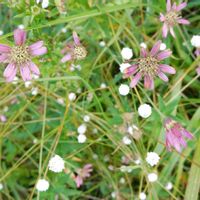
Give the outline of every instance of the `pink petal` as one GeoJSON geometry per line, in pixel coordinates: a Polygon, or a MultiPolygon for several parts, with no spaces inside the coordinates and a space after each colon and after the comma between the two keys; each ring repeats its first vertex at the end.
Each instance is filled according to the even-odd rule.
{"type": "Polygon", "coordinates": [[[154,82],[152,78],[148,76],[144,76],[144,87],[151,90],[154,88],[154,82]]]}
{"type": "Polygon", "coordinates": [[[9,62],[8,59],[9,58],[8,54],[1,54],[0,57],[0,62],[5,63],[9,62]]]}
{"type": "Polygon", "coordinates": [[[165,17],[161,12],[160,14],[160,20],[161,22],[165,21],[165,17]]]}
{"type": "Polygon", "coordinates": [[[182,3],[176,7],[176,10],[177,12],[181,10],[187,6],[187,4],[188,3],[184,2],[182,3]]]}
{"type": "Polygon", "coordinates": [[[135,87],[140,79],[141,79],[141,75],[142,77],[141,73],[137,73],[135,77],[133,78],[132,79],[130,85],[131,88],[135,87]]]}
{"type": "Polygon", "coordinates": [[[15,66],[13,63],[10,63],[10,65],[9,63],[4,71],[3,75],[4,77],[8,77],[12,75],[14,70],[15,70],[16,67],[15,66]]]}
{"type": "Polygon", "coordinates": [[[195,54],[197,57],[200,56],[200,49],[196,49],[195,54]]]}
{"type": "Polygon", "coordinates": [[[26,39],[26,32],[24,30],[20,29],[16,29],[14,32],[14,38],[16,45],[23,45],[25,43],[26,39]]]}
{"type": "Polygon", "coordinates": [[[5,77],[7,82],[12,82],[16,75],[17,71],[17,67],[14,67],[14,68],[10,74],[8,75],[10,76],[5,77]]]}
{"type": "Polygon", "coordinates": [[[176,6],[177,8],[176,4],[177,3],[173,3],[172,10],[176,11],[176,6]]]}
{"type": "Polygon", "coordinates": [[[160,72],[158,72],[158,74],[159,78],[166,82],[168,82],[168,78],[164,73],[160,72]]]}
{"type": "Polygon", "coordinates": [[[176,72],[176,70],[172,67],[168,65],[164,64],[160,64],[159,66],[162,72],[168,73],[171,74],[175,74],[176,72]]]}
{"type": "Polygon", "coordinates": [[[37,75],[40,75],[40,71],[38,67],[32,62],[30,62],[29,67],[32,72],[37,75]]]}
{"type": "Polygon", "coordinates": [[[171,0],[167,0],[167,7],[166,5],[167,9],[167,11],[168,13],[171,9],[171,0]]]}
{"type": "Polygon", "coordinates": [[[62,63],[64,63],[72,59],[72,58],[71,54],[68,54],[64,56],[61,60],[62,63]]]}
{"type": "Polygon", "coordinates": [[[31,80],[31,73],[29,68],[28,65],[24,65],[26,66],[21,66],[20,68],[20,72],[23,80],[26,81],[31,80]]]}
{"type": "Polygon", "coordinates": [[[180,24],[184,24],[187,25],[191,23],[186,19],[183,18],[176,21],[180,24]]]}
{"type": "Polygon", "coordinates": [[[29,46],[30,51],[33,51],[42,47],[44,43],[43,41],[39,41],[35,43],[33,43],[33,44],[29,46]]]}
{"type": "Polygon", "coordinates": [[[45,47],[40,47],[42,48],[32,50],[31,53],[32,56],[39,56],[44,54],[47,53],[47,48],[45,47]]]}
{"type": "Polygon", "coordinates": [[[78,36],[76,32],[74,30],[73,35],[74,42],[76,45],[80,45],[80,41],[78,36]]]}
{"type": "Polygon", "coordinates": [[[12,48],[8,46],[3,44],[0,44],[0,53],[10,53],[11,49],[12,48]]]}
{"type": "Polygon", "coordinates": [[[198,76],[200,76],[200,68],[199,66],[196,70],[198,76]]]}
{"type": "Polygon", "coordinates": [[[140,51],[140,55],[143,57],[147,57],[148,54],[146,49],[145,48],[141,48],[140,51]]]}
{"type": "Polygon", "coordinates": [[[157,53],[157,58],[158,60],[162,60],[169,57],[172,53],[170,50],[167,50],[163,51],[158,54],[157,53]]]}
{"type": "Polygon", "coordinates": [[[168,27],[166,23],[164,23],[162,29],[162,35],[165,39],[167,37],[168,31],[168,27]]]}
{"type": "Polygon", "coordinates": [[[78,175],[77,177],[76,175],[75,181],[78,188],[83,184],[83,179],[78,175]]]}
{"type": "Polygon", "coordinates": [[[125,78],[129,77],[134,74],[136,73],[137,69],[138,66],[135,64],[133,65],[132,65],[126,69],[125,68],[123,77],[125,78]]]}
{"type": "Polygon", "coordinates": [[[159,41],[155,43],[155,44],[151,50],[150,54],[152,55],[150,56],[153,56],[157,54],[160,49],[160,46],[162,42],[159,40],[159,41]]]}
{"type": "Polygon", "coordinates": [[[182,134],[186,137],[190,139],[193,139],[193,135],[191,133],[184,129],[183,131],[182,129],[182,134]]]}
{"type": "Polygon", "coordinates": [[[173,29],[174,28],[170,27],[170,31],[171,35],[175,38],[175,34],[173,29]]]}

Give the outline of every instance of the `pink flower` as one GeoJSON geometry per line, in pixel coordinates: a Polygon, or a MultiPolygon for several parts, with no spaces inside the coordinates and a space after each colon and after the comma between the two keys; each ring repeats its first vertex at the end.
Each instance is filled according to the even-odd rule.
{"type": "Polygon", "coordinates": [[[156,75],[157,76],[161,79],[166,82],[168,81],[168,77],[164,73],[174,74],[176,73],[175,69],[172,67],[166,64],[161,64],[160,62],[171,55],[173,53],[169,50],[160,51],[160,49],[161,41],[158,41],[153,47],[150,52],[147,49],[141,48],[141,58],[135,60],[135,63],[129,67],[124,70],[124,78],[131,77],[132,77],[131,84],[130,82],[130,87],[135,87],[140,79],[144,76],[144,87],[148,89],[153,89],[154,87],[154,79],[156,75]]]}
{"type": "Polygon", "coordinates": [[[76,32],[73,32],[73,37],[74,43],[72,44],[67,44],[67,46],[60,52],[63,54],[67,53],[61,60],[62,63],[64,63],[71,60],[81,60],[85,58],[87,54],[87,50],[85,48],[81,43],[79,38],[76,32]]]}
{"type": "Polygon", "coordinates": [[[189,21],[185,19],[180,16],[179,17],[179,12],[184,8],[188,5],[187,4],[186,2],[182,2],[182,3],[178,5],[177,6],[175,2],[172,6],[171,4],[171,0],[167,0],[167,11],[166,15],[162,15],[164,14],[160,13],[160,21],[164,23],[163,25],[162,32],[163,37],[166,38],[169,30],[171,34],[174,38],[175,37],[175,33],[174,32],[173,27],[178,24],[183,24],[187,25],[191,23],[189,21]]]}
{"type": "Polygon", "coordinates": [[[3,63],[9,63],[4,71],[3,75],[6,79],[8,83],[9,82],[13,81],[14,77],[15,77],[18,70],[20,70],[21,75],[24,81],[32,80],[31,73],[38,75],[40,75],[40,72],[37,66],[31,61],[32,57],[33,57],[45,54],[47,52],[47,48],[43,46],[43,41],[39,41],[29,46],[25,45],[26,37],[26,33],[24,30],[20,29],[16,29],[14,32],[14,38],[16,46],[12,47],[2,44],[0,44],[0,62],[3,63]]]}
{"type": "Polygon", "coordinates": [[[6,116],[4,115],[0,115],[0,121],[2,122],[6,122],[7,120],[6,116]]]}
{"type": "Polygon", "coordinates": [[[164,123],[164,125],[166,132],[166,146],[169,152],[173,146],[178,152],[181,152],[181,146],[185,148],[186,148],[187,144],[185,140],[184,141],[184,137],[189,139],[193,139],[193,138],[192,134],[185,129],[177,122],[170,118],[167,118],[164,123]]]}
{"type": "Polygon", "coordinates": [[[91,164],[86,164],[81,170],[81,168],[77,170],[77,174],[74,179],[78,188],[83,184],[84,179],[87,179],[85,178],[90,177],[90,172],[91,172],[93,171],[92,166],[91,164]]]}

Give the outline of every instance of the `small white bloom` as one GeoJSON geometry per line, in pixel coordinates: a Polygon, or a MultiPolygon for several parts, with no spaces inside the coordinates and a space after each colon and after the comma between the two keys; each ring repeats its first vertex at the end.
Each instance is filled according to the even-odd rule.
{"type": "Polygon", "coordinates": [[[12,84],[16,85],[18,82],[19,78],[16,76],[15,76],[12,82],[12,84]]]}
{"type": "Polygon", "coordinates": [[[70,68],[69,68],[71,72],[75,71],[75,66],[71,65],[70,68]]]}
{"type": "Polygon", "coordinates": [[[34,74],[32,75],[33,79],[38,79],[39,77],[39,75],[34,74]]]}
{"type": "Polygon", "coordinates": [[[157,153],[153,152],[148,152],[147,155],[146,160],[149,165],[154,166],[158,164],[160,158],[157,153]]]}
{"type": "Polygon", "coordinates": [[[166,189],[170,191],[173,187],[173,184],[170,182],[168,182],[165,187],[166,189]]]}
{"type": "Polygon", "coordinates": [[[135,161],[134,159],[134,163],[138,165],[142,162],[141,161],[140,159],[136,159],[135,161]]]}
{"type": "Polygon", "coordinates": [[[120,64],[120,69],[121,73],[123,73],[125,69],[129,68],[131,65],[132,64],[127,63],[124,63],[120,64]]]}
{"type": "Polygon", "coordinates": [[[104,89],[105,88],[108,86],[104,83],[101,83],[100,88],[104,89]]]}
{"type": "Polygon", "coordinates": [[[78,134],[77,140],[78,138],[78,143],[86,143],[84,142],[88,139],[87,138],[84,134],[80,134],[79,136],[78,134]]]}
{"type": "Polygon", "coordinates": [[[8,112],[8,108],[9,110],[8,106],[6,106],[3,108],[3,112],[8,112]]]}
{"type": "Polygon", "coordinates": [[[98,155],[97,154],[93,154],[93,156],[92,156],[94,160],[97,160],[98,159],[98,155]]]}
{"type": "Polygon", "coordinates": [[[74,101],[76,98],[76,94],[72,92],[70,94],[69,92],[68,98],[70,101],[74,101]]]}
{"type": "Polygon", "coordinates": [[[162,51],[166,49],[166,44],[165,43],[161,43],[160,48],[161,52],[162,51]]]}
{"type": "Polygon", "coordinates": [[[159,176],[155,173],[150,173],[149,175],[148,173],[148,178],[149,182],[153,182],[157,181],[158,177],[159,176]]]}
{"type": "Polygon", "coordinates": [[[127,132],[131,135],[133,135],[135,129],[135,131],[138,131],[139,130],[137,126],[133,124],[134,125],[128,126],[127,132]]]}
{"type": "Polygon", "coordinates": [[[109,165],[108,168],[111,172],[112,171],[114,170],[114,166],[113,165],[109,165]]]}
{"type": "Polygon", "coordinates": [[[139,115],[143,118],[147,118],[151,115],[152,111],[151,106],[147,104],[143,104],[139,106],[138,111],[139,115]]]}
{"type": "Polygon", "coordinates": [[[106,44],[105,41],[100,41],[99,44],[100,47],[105,47],[106,44]]]}
{"type": "Polygon", "coordinates": [[[193,46],[197,48],[200,48],[200,35],[194,35],[191,40],[192,47],[193,46]]]}
{"type": "Polygon", "coordinates": [[[125,96],[129,93],[130,89],[128,85],[124,84],[121,84],[119,88],[119,91],[120,95],[125,96]]]}
{"type": "Polygon", "coordinates": [[[85,122],[89,122],[90,120],[90,116],[86,115],[83,117],[83,119],[85,122]]]}
{"type": "Polygon", "coordinates": [[[142,42],[141,44],[140,42],[140,47],[144,48],[145,50],[147,47],[146,43],[142,42]]]}
{"type": "Polygon", "coordinates": [[[58,98],[57,101],[58,104],[63,105],[64,105],[64,99],[62,98],[58,98]]]}
{"type": "Polygon", "coordinates": [[[127,47],[126,47],[122,49],[121,53],[122,57],[124,60],[128,60],[132,58],[133,54],[133,53],[132,49],[131,49],[127,47]]]}
{"type": "Polygon", "coordinates": [[[78,127],[77,132],[80,134],[84,134],[86,132],[87,128],[88,127],[84,124],[82,124],[78,127]]]}
{"type": "Polygon", "coordinates": [[[43,0],[42,3],[42,8],[44,8],[44,9],[48,7],[49,3],[49,0],[43,0]]]}
{"type": "Polygon", "coordinates": [[[4,34],[3,30],[0,30],[0,36],[4,34]]]}
{"type": "Polygon", "coordinates": [[[130,140],[128,136],[124,136],[122,140],[124,144],[129,145],[130,145],[132,141],[130,140]]]}
{"type": "Polygon", "coordinates": [[[64,161],[63,158],[62,158],[58,155],[56,155],[50,159],[48,164],[49,170],[50,170],[56,173],[62,172],[65,167],[64,165],[64,161]]]}
{"type": "Polygon", "coordinates": [[[139,195],[139,199],[142,200],[146,200],[146,194],[143,192],[142,191],[139,195]]]}
{"type": "Polygon", "coordinates": [[[122,176],[119,181],[122,185],[123,184],[125,183],[125,180],[122,176]]]}
{"type": "Polygon", "coordinates": [[[43,179],[39,179],[36,185],[36,189],[41,192],[43,191],[47,191],[49,187],[49,182],[47,180],[43,179]]]}
{"type": "Polygon", "coordinates": [[[24,29],[25,28],[23,24],[19,24],[21,25],[18,25],[19,30],[20,29],[24,29]]]}
{"type": "Polygon", "coordinates": [[[34,87],[36,88],[32,88],[31,93],[34,97],[35,96],[38,94],[38,88],[34,87]]]}
{"type": "Polygon", "coordinates": [[[63,28],[62,27],[61,32],[66,33],[67,31],[67,29],[66,28],[63,28]]]}
{"type": "Polygon", "coordinates": [[[0,190],[4,189],[3,188],[3,184],[1,182],[0,184],[0,190]]]}
{"type": "Polygon", "coordinates": [[[39,141],[36,139],[37,138],[33,139],[33,143],[35,144],[39,141]]]}
{"type": "Polygon", "coordinates": [[[26,88],[27,88],[33,83],[30,81],[25,81],[25,83],[24,83],[26,88]]]}
{"type": "Polygon", "coordinates": [[[111,195],[112,198],[116,198],[116,192],[112,192],[111,195]]]}
{"type": "Polygon", "coordinates": [[[81,65],[76,65],[75,68],[80,71],[81,71],[82,68],[81,65]]]}

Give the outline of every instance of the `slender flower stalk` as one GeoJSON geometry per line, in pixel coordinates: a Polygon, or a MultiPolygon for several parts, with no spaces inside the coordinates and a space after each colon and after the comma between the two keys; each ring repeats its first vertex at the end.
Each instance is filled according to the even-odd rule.
{"type": "Polygon", "coordinates": [[[18,70],[20,70],[21,75],[24,81],[28,81],[32,79],[32,78],[31,74],[40,75],[40,72],[38,68],[31,60],[33,57],[45,54],[47,52],[47,48],[43,46],[44,42],[43,41],[39,41],[29,46],[28,47],[25,43],[26,39],[26,33],[24,30],[20,29],[16,29],[14,32],[15,47],[11,47],[3,44],[0,44],[0,62],[3,63],[9,63],[4,71],[3,76],[6,78],[7,82],[12,82],[16,75],[18,70]]]}
{"type": "Polygon", "coordinates": [[[82,168],[80,168],[77,170],[77,174],[74,179],[78,188],[83,184],[85,178],[86,179],[88,176],[89,178],[91,174],[89,174],[93,171],[92,166],[91,164],[87,164],[82,168]]]}
{"type": "Polygon", "coordinates": [[[154,78],[157,76],[161,79],[166,82],[168,81],[168,77],[164,73],[174,74],[176,73],[175,69],[172,67],[166,64],[162,64],[161,61],[169,57],[172,53],[170,50],[166,50],[160,51],[160,49],[161,41],[158,41],[153,47],[150,52],[142,47],[141,50],[141,56],[139,59],[135,59],[134,61],[135,63],[130,66],[123,71],[124,75],[124,78],[131,77],[132,81],[131,79],[130,87],[135,87],[141,78],[144,77],[144,87],[151,90],[154,88],[154,78]]]}
{"type": "Polygon", "coordinates": [[[63,54],[67,53],[61,60],[62,63],[64,63],[71,60],[80,60],[84,59],[87,55],[87,51],[83,45],[82,45],[78,36],[76,32],[73,32],[73,37],[74,43],[72,44],[67,44],[66,47],[60,52],[63,54]]]}
{"type": "Polygon", "coordinates": [[[187,144],[184,138],[193,139],[193,138],[192,134],[185,129],[177,122],[170,118],[167,118],[164,123],[164,125],[166,132],[166,147],[168,151],[172,151],[171,150],[173,146],[178,152],[181,152],[181,147],[187,148],[187,144]]]}
{"type": "Polygon", "coordinates": [[[167,6],[166,4],[167,12],[164,16],[161,12],[160,15],[160,21],[163,22],[162,33],[163,37],[166,38],[168,34],[168,31],[170,31],[170,33],[174,38],[175,36],[175,34],[173,28],[175,26],[178,24],[182,24],[187,25],[191,23],[186,19],[182,18],[182,16],[180,16],[180,11],[187,6],[187,3],[185,2],[180,3],[182,4],[176,5],[176,3],[173,3],[173,5],[171,5],[171,0],[167,0],[167,6]]]}

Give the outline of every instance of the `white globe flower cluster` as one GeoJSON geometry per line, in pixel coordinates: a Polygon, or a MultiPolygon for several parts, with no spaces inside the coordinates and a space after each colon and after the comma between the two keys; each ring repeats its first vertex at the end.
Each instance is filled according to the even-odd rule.
{"type": "MultiPolygon", "coordinates": [[[[86,135],[85,134],[86,130],[87,132],[87,126],[85,124],[81,124],[78,128],[77,131],[79,135],[78,134],[77,140],[78,138],[78,143],[85,143],[87,139],[86,135]]],[[[87,117],[87,119],[86,122],[88,119],[87,117]]]]}
{"type": "Polygon", "coordinates": [[[64,161],[63,158],[62,158],[58,155],[56,155],[54,156],[50,159],[48,164],[49,170],[54,171],[52,172],[58,173],[63,171],[65,167],[64,165],[64,161]]]}

